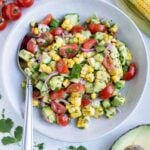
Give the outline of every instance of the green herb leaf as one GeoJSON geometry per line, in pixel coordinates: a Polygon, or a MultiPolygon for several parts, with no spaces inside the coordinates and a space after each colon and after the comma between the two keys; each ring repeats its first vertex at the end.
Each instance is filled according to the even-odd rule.
{"type": "Polygon", "coordinates": [[[81,146],[78,147],[77,150],[87,150],[87,148],[81,145],[81,146]]]}
{"type": "Polygon", "coordinates": [[[44,148],[44,143],[41,143],[34,146],[35,147],[39,148],[37,149],[39,150],[43,150],[44,148]]]}
{"type": "Polygon", "coordinates": [[[66,48],[66,53],[71,54],[73,53],[73,49],[69,48],[67,50],[66,48]]]}
{"type": "Polygon", "coordinates": [[[10,118],[6,118],[8,119],[0,119],[0,132],[5,133],[9,133],[12,128],[14,123],[13,122],[10,118]]]}
{"type": "Polygon", "coordinates": [[[60,21],[56,19],[52,19],[51,24],[50,23],[51,30],[57,27],[59,27],[60,21]]]}
{"type": "Polygon", "coordinates": [[[16,142],[15,138],[8,136],[3,138],[2,137],[1,143],[2,141],[3,145],[6,145],[11,144],[16,142]]]}
{"type": "Polygon", "coordinates": [[[81,64],[75,64],[72,69],[71,74],[71,78],[79,78],[80,77],[80,73],[82,68],[81,64]]]}
{"type": "Polygon", "coordinates": [[[21,141],[22,137],[23,130],[21,126],[20,126],[16,127],[16,128],[14,132],[14,135],[16,139],[18,142],[21,141]]]}
{"type": "Polygon", "coordinates": [[[77,148],[76,147],[71,145],[71,146],[68,147],[68,150],[77,150],[77,148]]]}

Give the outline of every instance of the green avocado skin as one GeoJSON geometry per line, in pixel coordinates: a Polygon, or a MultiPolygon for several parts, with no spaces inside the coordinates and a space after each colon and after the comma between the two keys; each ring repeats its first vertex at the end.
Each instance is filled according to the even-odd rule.
{"type": "Polygon", "coordinates": [[[150,141],[149,143],[150,135],[150,124],[141,124],[143,125],[139,125],[129,130],[122,135],[114,142],[109,150],[125,150],[125,148],[129,146],[135,144],[133,145],[138,145],[142,147],[145,150],[150,150],[150,141]]]}

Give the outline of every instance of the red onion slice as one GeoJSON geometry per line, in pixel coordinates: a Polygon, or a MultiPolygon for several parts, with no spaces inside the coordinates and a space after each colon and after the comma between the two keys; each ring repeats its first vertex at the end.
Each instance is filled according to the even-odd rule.
{"type": "Polygon", "coordinates": [[[106,50],[111,50],[113,46],[113,44],[111,43],[109,43],[106,48],[106,50]]]}
{"type": "Polygon", "coordinates": [[[67,105],[68,104],[70,103],[66,100],[64,99],[60,99],[56,101],[58,102],[62,102],[67,105]]]}
{"type": "Polygon", "coordinates": [[[40,54],[38,58],[38,63],[41,63],[42,59],[42,55],[40,54]]]}
{"type": "Polygon", "coordinates": [[[84,52],[92,52],[96,50],[94,48],[88,49],[82,48],[80,49],[84,52]]]}

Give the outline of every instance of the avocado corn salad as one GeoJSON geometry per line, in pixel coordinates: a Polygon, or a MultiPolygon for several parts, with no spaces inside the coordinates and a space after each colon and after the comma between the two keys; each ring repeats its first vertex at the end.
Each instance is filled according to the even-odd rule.
{"type": "MultiPolygon", "coordinates": [[[[117,113],[117,108],[125,104],[126,100],[124,96],[120,92],[125,86],[125,81],[131,80],[136,75],[136,64],[131,63],[132,57],[128,48],[124,43],[117,39],[118,25],[113,23],[110,21],[105,21],[99,18],[95,15],[89,18],[82,23],[79,23],[79,18],[78,14],[73,13],[65,15],[63,19],[56,19],[49,13],[41,22],[31,22],[29,33],[24,37],[19,54],[20,61],[24,63],[26,66],[24,71],[31,77],[33,86],[33,106],[41,108],[42,113],[46,121],[52,124],[58,124],[61,126],[66,126],[70,123],[71,119],[76,119],[76,126],[79,128],[87,128],[90,120],[90,118],[99,118],[103,116],[107,118],[112,119],[117,113]]],[[[22,83],[22,87],[26,86],[25,80],[22,83]]]]}

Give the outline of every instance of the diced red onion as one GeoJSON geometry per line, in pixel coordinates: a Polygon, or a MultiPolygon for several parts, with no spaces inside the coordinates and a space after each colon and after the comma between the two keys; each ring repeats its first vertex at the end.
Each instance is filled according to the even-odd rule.
{"type": "Polygon", "coordinates": [[[56,101],[58,102],[62,102],[66,104],[69,104],[69,102],[64,99],[60,99],[56,101]]]}
{"type": "Polygon", "coordinates": [[[39,64],[42,60],[42,55],[40,54],[38,58],[38,59],[39,64]]]}
{"type": "Polygon", "coordinates": [[[106,48],[106,50],[111,50],[113,46],[113,44],[111,43],[109,43],[106,48]]]}
{"type": "Polygon", "coordinates": [[[63,32],[62,34],[62,38],[65,38],[65,34],[63,32]]]}
{"type": "Polygon", "coordinates": [[[57,72],[53,72],[49,74],[44,83],[46,86],[47,84],[47,83],[51,77],[57,75],[59,73],[57,72]]]}
{"type": "Polygon", "coordinates": [[[64,33],[66,36],[68,33],[68,31],[65,30],[64,33]]]}
{"type": "Polygon", "coordinates": [[[118,113],[121,113],[122,112],[120,108],[117,108],[118,113]]]}
{"type": "Polygon", "coordinates": [[[84,79],[80,78],[80,83],[84,85],[86,84],[86,81],[84,79]]]}
{"type": "Polygon", "coordinates": [[[82,48],[80,49],[84,52],[92,52],[96,50],[94,48],[88,49],[82,48]]]}

